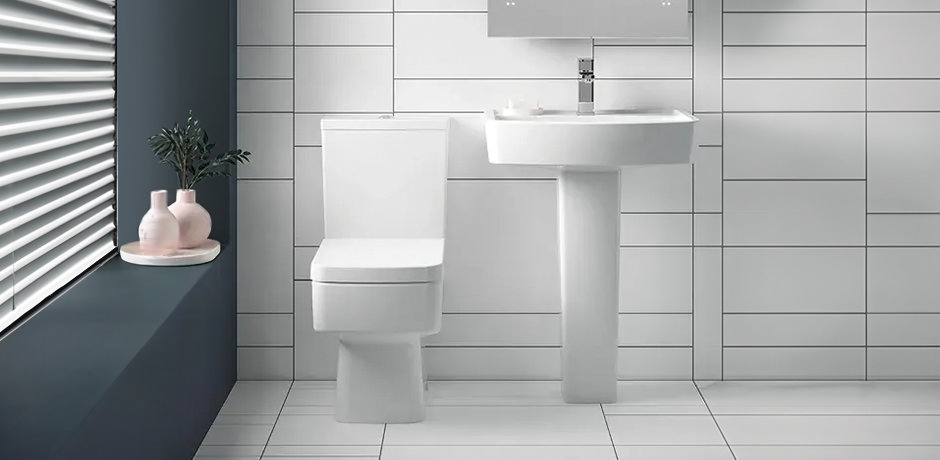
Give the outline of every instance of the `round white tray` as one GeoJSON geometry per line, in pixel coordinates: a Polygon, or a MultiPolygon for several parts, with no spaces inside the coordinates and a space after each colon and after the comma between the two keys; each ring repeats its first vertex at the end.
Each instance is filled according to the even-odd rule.
{"type": "Polygon", "coordinates": [[[220,242],[210,239],[197,247],[189,249],[178,249],[166,255],[148,255],[141,253],[139,241],[131,242],[121,246],[120,254],[122,259],[129,263],[141,265],[160,266],[180,266],[202,264],[212,260],[220,253],[220,242]]]}

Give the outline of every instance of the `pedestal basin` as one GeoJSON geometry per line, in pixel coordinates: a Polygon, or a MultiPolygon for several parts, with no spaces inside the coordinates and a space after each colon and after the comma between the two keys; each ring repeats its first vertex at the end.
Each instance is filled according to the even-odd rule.
{"type": "Polygon", "coordinates": [[[621,111],[600,111],[586,116],[567,111],[547,111],[530,115],[503,115],[498,109],[487,113],[485,130],[489,161],[495,164],[529,165],[551,167],[559,170],[558,192],[559,242],[561,278],[562,324],[562,391],[565,401],[573,403],[607,403],[616,401],[619,294],[620,168],[631,166],[690,163],[694,116],[679,110],[621,111]]]}

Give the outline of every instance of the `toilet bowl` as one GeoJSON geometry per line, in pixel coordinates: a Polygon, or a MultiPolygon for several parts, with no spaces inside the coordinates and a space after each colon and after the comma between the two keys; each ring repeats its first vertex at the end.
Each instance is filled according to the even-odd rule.
{"type": "Polygon", "coordinates": [[[313,304],[313,326],[316,331],[337,334],[339,341],[335,419],[341,422],[368,423],[406,423],[424,420],[424,373],[420,338],[439,332],[442,312],[446,167],[449,118],[322,119],[323,149],[324,237],[311,264],[313,304]]]}

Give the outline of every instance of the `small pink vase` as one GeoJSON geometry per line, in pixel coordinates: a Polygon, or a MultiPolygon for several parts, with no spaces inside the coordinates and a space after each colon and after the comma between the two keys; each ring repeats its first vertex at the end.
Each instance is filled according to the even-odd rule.
{"type": "Polygon", "coordinates": [[[211,230],[211,216],[203,207],[196,202],[196,191],[191,189],[178,189],[175,202],[169,206],[169,210],[176,218],[179,223],[179,247],[184,249],[197,247],[206,241],[211,230]]]}
{"type": "Polygon", "coordinates": [[[150,255],[164,255],[174,251],[177,247],[179,236],[179,226],[177,220],[169,210],[166,203],[167,194],[166,190],[151,191],[151,207],[144,215],[139,226],[140,249],[143,254],[150,255]]]}

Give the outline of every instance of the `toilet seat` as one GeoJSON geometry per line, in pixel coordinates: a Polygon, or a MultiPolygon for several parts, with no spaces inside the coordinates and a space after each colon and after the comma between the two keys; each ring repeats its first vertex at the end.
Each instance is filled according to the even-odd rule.
{"type": "Polygon", "coordinates": [[[444,238],[393,238],[389,239],[355,238],[328,238],[323,239],[311,264],[311,276],[313,281],[323,283],[428,283],[441,280],[444,246],[444,238]]]}

